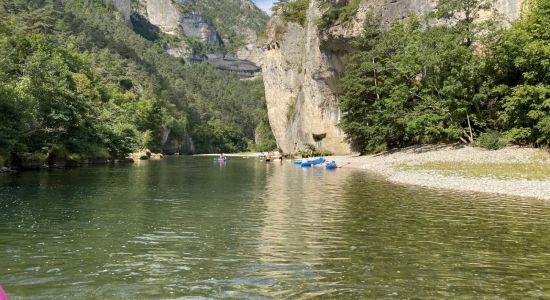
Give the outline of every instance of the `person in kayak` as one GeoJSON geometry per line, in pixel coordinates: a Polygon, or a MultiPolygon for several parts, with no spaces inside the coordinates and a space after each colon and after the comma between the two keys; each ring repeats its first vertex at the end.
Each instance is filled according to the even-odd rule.
{"type": "Polygon", "coordinates": [[[222,152],[219,156],[218,160],[221,161],[225,161],[226,158],[225,157],[223,153],[222,152]]]}
{"type": "Polygon", "coordinates": [[[7,295],[1,286],[0,287],[0,300],[8,300],[8,296],[7,295]]]}
{"type": "Polygon", "coordinates": [[[268,162],[270,162],[272,157],[270,152],[267,152],[265,157],[265,161],[268,162]]]}

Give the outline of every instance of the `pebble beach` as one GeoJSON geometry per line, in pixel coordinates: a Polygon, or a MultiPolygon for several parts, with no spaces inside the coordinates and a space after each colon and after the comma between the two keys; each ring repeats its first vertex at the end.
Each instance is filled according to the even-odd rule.
{"type": "Polygon", "coordinates": [[[448,189],[471,192],[493,193],[513,196],[528,197],[550,200],[550,178],[538,179],[537,180],[517,178],[506,179],[489,176],[476,177],[445,174],[436,170],[424,170],[404,169],[403,166],[413,166],[437,162],[478,164],[476,163],[493,164],[550,164],[547,153],[540,149],[521,147],[509,147],[499,150],[490,150],[460,145],[432,145],[428,146],[417,146],[373,155],[359,156],[332,156],[327,159],[336,161],[343,168],[358,168],[379,174],[385,177],[392,183],[414,185],[430,188],[448,189]]]}

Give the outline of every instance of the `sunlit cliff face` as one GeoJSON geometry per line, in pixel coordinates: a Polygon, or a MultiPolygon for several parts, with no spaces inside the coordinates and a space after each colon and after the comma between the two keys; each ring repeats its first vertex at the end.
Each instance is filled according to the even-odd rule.
{"type": "MultiPolygon", "coordinates": [[[[345,24],[336,24],[320,31],[316,22],[322,14],[319,8],[321,0],[311,0],[307,14],[307,21],[304,27],[294,23],[288,23],[279,16],[273,16],[267,28],[268,37],[262,48],[264,53],[262,68],[270,123],[279,146],[284,152],[292,153],[310,146],[337,154],[348,154],[353,150],[345,140],[345,136],[337,125],[342,115],[338,107],[340,92],[339,81],[344,69],[344,58],[349,48],[350,41],[361,34],[364,22],[369,11],[381,15],[383,26],[388,26],[396,19],[406,18],[411,12],[421,15],[431,11],[437,3],[435,0],[365,0],[361,2],[355,15],[345,24]]],[[[518,18],[521,10],[521,0],[499,0],[496,4],[497,11],[504,16],[505,22],[518,18]]]]}

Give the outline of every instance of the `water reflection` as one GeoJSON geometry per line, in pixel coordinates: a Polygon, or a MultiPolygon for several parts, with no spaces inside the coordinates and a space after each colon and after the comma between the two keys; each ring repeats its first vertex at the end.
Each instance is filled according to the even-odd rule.
{"type": "Polygon", "coordinates": [[[347,248],[347,243],[340,233],[342,229],[339,220],[343,214],[344,201],[340,183],[347,180],[351,173],[347,172],[328,172],[322,168],[302,168],[287,164],[270,171],[265,191],[262,195],[264,207],[261,235],[257,249],[260,265],[257,271],[258,276],[275,279],[268,291],[278,290],[277,297],[311,297],[317,295],[329,295],[339,289],[338,280],[325,280],[335,275],[334,270],[326,267],[350,259],[340,255],[339,250],[347,248]],[[288,289],[291,285],[299,288],[288,289]]]}

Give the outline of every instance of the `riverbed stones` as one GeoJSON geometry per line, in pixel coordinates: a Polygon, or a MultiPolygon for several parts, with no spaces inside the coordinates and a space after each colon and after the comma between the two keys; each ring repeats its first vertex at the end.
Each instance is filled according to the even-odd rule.
{"type": "Polygon", "coordinates": [[[335,160],[341,167],[362,169],[382,175],[392,183],[413,185],[431,188],[456,190],[466,192],[476,192],[545,199],[550,200],[550,178],[545,180],[507,179],[502,179],[490,177],[469,177],[443,174],[437,171],[425,170],[404,170],[399,167],[405,164],[411,166],[434,162],[493,163],[497,164],[514,163],[534,163],[549,164],[548,157],[541,149],[515,146],[493,151],[461,145],[429,145],[425,146],[418,146],[374,155],[360,156],[336,156],[326,158],[330,160],[335,160]]]}

